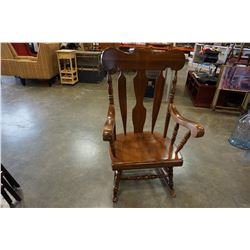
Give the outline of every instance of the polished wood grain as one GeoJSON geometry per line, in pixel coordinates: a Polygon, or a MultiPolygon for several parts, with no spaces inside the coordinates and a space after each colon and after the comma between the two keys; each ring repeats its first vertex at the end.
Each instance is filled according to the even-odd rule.
{"type": "Polygon", "coordinates": [[[136,50],[131,53],[126,53],[112,48],[104,51],[102,55],[102,66],[108,73],[107,78],[108,82],[109,106],[107,117],[103,132],[103,140],[110,142],[110,155],[112,163],[112,170],[114,171],[113,202],[117,202],[118,198],[119,186],[120,180],[140,180],[160,178],[164,181],[172,197],[176,195],[174,188],[173,175],[173,167],[182,166],[183,160],[180,152],[190,137],[201,137],[204,133],[204,128],[199,124],[187,119],[180,115],[173,103],[176,89],[177,79],[177,71],[183,67],[185,62],[185,58],[183,53],[179,51],[173,51],[163,52],[147,50],[136,50]],[[174,77],[171,85],[163,134],[154,131],[162,101],[162,97],[164,89],[165,79],[162,72],[167,68],[174,70],[174,77]],[[148,83],[147,70],[154,70],[160,72],[156,80],[154,98],[152,106],[152,117],[151,131],[144,131],[144,127],[147,112],[144,106],[144,96],[148,83]],[[127,121],[128,117],[127,104],[127,96],[125,71],[132,70],[137,73],[133,80],[136,105],[132,108],[132,120],[134,128],[134,132],[127,132],[127,121]],[[116,71],[120,72],[118,79],[118,95],[124,133],[116,134],[116,122],[112,81],[112,76],[116,71]],[[147,173],[140,175],[128,176],[123,174],[123,171],[135,170],[133,169],[152,169],[156,171],[155,175],[147,173]],[[175,145],[180,125],[188,130],[177,146],[175,145]],[[167,135],[171,117],[176,122],[171,139],[167,135]]]}
{"type": "Polygon", "coordinates": [[[123,52],[115,48],[111,48],[104,51],[102,55],[102,64],[105,70],[109,71],[117,69],[123,70],[127,69],[142,70],[163,70],[166,68],[170,68],[173,70],[180,70],[183,66],[185,62],[185,57],[183,52],[177,50],[173,50],[165,52],[161,52],[153,50],[142,49],[138,49],[131,53],[123,52]]]}
{"type": "Polygon", "coordinates": [[[152,114],[152,119],[151,132],[153,133],[155,125],[157,119],[161,104],[162,100],[163,93],[164,89],[165,79],[162,74],[162,70],[160,73],[160,74],[157,79],[155,88],[154,97],[153,107],[152,114]]]}
{"type": "Polygon", "coordinates": [[[127,120],[127,102],[126,85],[126,79],[123,72],[121,70],[118,80],[118,90],[119,100],[121,115],[123,124],[124,134],[126,134],[127,120]]]}
{"type": "Polygon", "coordinates": [[[174,145],[176,138],[176,137],[178,133],[179,128],[179,124],[177,122],[175,125],[171,139],[170,146],[172,147],[174,145]]]}
{"type": "Polygon", "coordinates": [[[136,104],[132,111],[132,119],[135,133],[139,133],[143,132],[143,128],[145,123],[146,117],[146,109],[143,104],[144,95],[147,87],[148,82],[147,78],[145,74],[145,71],[139,70],[136,75],[134,79],[134,87],[136,102],[136,104]]]}
{"type": "Polygon", "coordinates": [[[179,143],[175,152],[176,153],[178,153],[184,146],[187,142],[191,135],[191,133],[189,130],[182,139],[180,143],[179,143]]]}
{"type": "Polygon", "coordinates": [[[170,140],[169,151],[168,153],[170,154],[168,155],[172,155],[174,150],[174,145],[178,132],[179,128],[179,124],[177,122],[174,127],[174,129],[172,133],[172,136],[170,140]]]}
{"type": "MultiPolygon", "coordinates": [[[[139,169],[148,168],[156,168],[165,166],[166,167],[175,165],[176,166],[181,166],[183,162],[181,154],[177,154],[173,153],[170,156],[168,153],[170,142],[168,138],[163,138],[161,134],[156,132],[152,134],[151,132],[137,133],[130,132],[125,135],[123,134],[118,134],[115,143],[115,149],[116,155],[115,158],[111,151],[112,169],[115,170],[139,169]]],[[[176,151],[176,147],[174,145],[174,151],[176,151]]]]}
{"type": "Polygon", "coordinates": [[[109,100],[109,104],[113,105],[114,103],[113,91],[112,80],[111,74],[108,72],[107,76],[108,88],[109,100]]]}
{"type": "Polygon", "coordinates": [[[145,174],[145,175],[129,176],[123,176],[119,179],[122,180],[147,180],[159,178],[166,178],[167,176],[163,174],[162,175],[154,174],[145,174]]]}
{"type": "Polygon", "coordinates": [[[107,119],[104,126],[103,133],[103,140],[106,141],[112,141],[114,136],[115,130],[115,110],[114,105],[109,105],[107,116],[107,119]]]}
{"type": "Polygon", "coordinates": [[[107,119],[104,125],[103,134],[103,140],[105,141],[109,141],[110,147],[110,149],[113,155],[116,155],[115,150],[114,141],[116,138],[116,131],[115,116],[114,99],[113,94],[113,90],[111,74],[109,72],[107,75],[108,89],[109,107],[107,117],[107,119]]]}
{"type": "Polygon", "coordinates": [[[164,138],[166,138],[168,130],[170,119],[170,109],[169,111],[170,104],[174,102],[174,98],[176,90],[177,76],[177,71],[175,71],[174,80],[173,78],[171,89],[169,95],[168,101],[168,105],[166,114],[164,130],[163,135],[164,138]]]}
{"type": "Polygon", "coordinates": [[[170,104],[170,110],[171,116],[175,122],[176,122],[181,125],[187,128],[190,132],[192,137],[201,137],[203,136],[205,131],[204,132],[204,127],[200,124],[190,120],[182,116],[178,111],[175,105],[174,104],[170,104]]]}

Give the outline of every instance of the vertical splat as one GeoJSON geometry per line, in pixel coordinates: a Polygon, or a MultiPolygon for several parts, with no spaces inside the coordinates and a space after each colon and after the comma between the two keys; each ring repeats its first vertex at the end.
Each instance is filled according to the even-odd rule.
{"type": "Polygon", "coordinates": [[[148,80],[145,74],[145,70],[138,70],[136,75],[134,79],[134,88],[136,100],[136,104],[132,111],[132,117],[134,128],[134,132],[137,133],[142,133],[146,117],[146,109],[143,105],[143,100],[146,89],[148,84],[148,80]]]}
{"type": "Polygon", "coordinates": [[[177,123],[176,123],[174,128],[173,133],[171,138],[169,147],[168,156],[171,157],[173,151],[173,147],[176,139],[176,137],[178,133],[179,128],[179,124],[177,123]]]}
{"type": "Polygon", "coordinates": [[[127,102],[126,85],[126,79],[122,71],[121,70],[118,80],[118,90],[119,100],[120,108],[122,119],[123,124],[124,134],[126,134],[126,130],[127,116],[127,102]]]}
{"type": "Polygon", "coordinates": [[[152,121],[151,132],[153,133],[155,125],[158,115],[162,100],[163,93],[164,87],[165,79],[162,74],[162,70],[160,73],[160,74],[157,79],[155,89],[154,95],[154,99],[152,115],[152,121]]]}
{"type": "Polygon", "coordinates": [[[189,131],[188,131],[183,138],[180,143],[177,147],[177,148],[175,152],[176,155],[184,146],[190,137],[191,136],[191,132],[189,131]]]}
{"type": "Polygon", "coordinates": [[[109,104],[113,105],[114,103],[113,91],[112,80],[111,75],[108,71],[107,75],[108,89],[109,100],[109,104]]]}

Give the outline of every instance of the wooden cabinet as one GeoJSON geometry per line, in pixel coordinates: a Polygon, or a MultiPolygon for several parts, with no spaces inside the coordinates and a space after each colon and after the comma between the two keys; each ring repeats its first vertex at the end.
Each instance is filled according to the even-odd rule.
{"type": "Polygon", "coordinates": [[[77,67],[76,54],[75,50],[57,50],[57,54],[58,64],[60,76],[61,84],[70,84],[72,85],[78,82],[78,72],[77,67]]]}
{"type": "Polygon", "coordinates": [[[191,99],[194,106],[201,107],[205,107],[209,108],[213,100],[214,95],[216,90],[216,86],[214,85],[209,85],[201,83],[199,81],[196,77],[194,72],[189,70],[186,83],[186,89],[191,99]]]}

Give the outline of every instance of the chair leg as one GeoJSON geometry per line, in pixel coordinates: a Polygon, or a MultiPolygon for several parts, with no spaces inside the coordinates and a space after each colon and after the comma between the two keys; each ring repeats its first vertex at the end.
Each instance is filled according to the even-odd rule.
{"type": "Polygon", "coordinates": [[[117,202],[118,200],[118,195],[119,187],[120,179],[122,171],[117,170],[115,171],[114,172],[114,178],[113,193],[113,202],[117,202]]]}
{"type": "Polygon", "coordinates": [[[27,85],[26,84],[26,80],[24,78],[20,78],[20,80],[23,86],[27,85]]]}
{"type": "Polygon", "coordinates": [[[48,83],[49,87],[52,87],[52,85],[55,81],[56,83],[57,76],[56,76],[52,77],[52,78],[48,80],[48,83]]]}
{"type": "Polygon", "coordinates": [[[168,190],[170,194],[173,198],[177,196],[176,195],[174,188],[173,177],[173,167],[164,167],[166,168],[162,168],[156,169],[156,172],[160,175],[164,175],[163,179],[162,177],[161,180],[162,181],[163,181],[167,187],[168,190]]]}
{"type": "Polygon", "coordinates": [[[173,167],[169,167],[165,170],[167,170],[168,176],[168,181],[169,191],[172,197],[176,197],[176,194],[174,189],[173,174],[173,167]]]}

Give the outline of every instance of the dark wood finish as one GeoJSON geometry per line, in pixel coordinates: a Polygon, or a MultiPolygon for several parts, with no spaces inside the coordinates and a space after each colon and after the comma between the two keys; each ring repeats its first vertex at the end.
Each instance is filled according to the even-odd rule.
{"type": "Polygon", "coordinates": [[[118,201],[118,197],[119,185],[121,177],[122,171],[117,170],[115,171],[114,172],[114,179],[113,194],[113,202],[117,202],[118,201]]]}
{"type": "Polygon", "coordinates": [[[127,115],[127,103],[126,86],[126,79],[122,71],[121,70],[118,80],[118,88],[119,100],[120,108],[122,119],[124,131],[125,135],[126,133],[127,115]]]}
{"type": "Polygon", "coordinates": [[[174,80],[173,78],[171,89],[169,95],[168,102],[168,106],[166,115],[165,124],[164,128],[163,137],[166,138],[169,125],[170,119],[170,115],[169,106],[174,100],[174,96],[176,91],[177,75],[177,71],[175,71],[174,80]]]}
{"type": "Polygon", "coordinates": [[[163,70],[168,67],[174,70],[180,70],[183,66],[185,62],[185,57],[183,53],[179,51],[175,50],[164,52],[157,52],[149,50],[139,49],[134,51],[134,53],[126,53],[114,48],[111,48],[104,51],[102,57],[102,63],[105,70],[110,71],[115,69],[124,70],[128,69],[141,70],[163,70]]]}
{"type": "Polygon", "coordinates": [[[113,105],[111,103],[109,106],[107,117],[107,119],[104,126],[103,133],[103,140],[105,141],[109,141],[111,150],[113,154],[114,155],[115,155],[115,151],[114,142],[116,139],[116,134],[115,117],[115,109],[113,105]]]}
{"type": "Polygon", "coordinates": [[[170,194],[173,198],[176,197],[176,193],[174,189],[173,174],[173,168],[169,167],[172,169],[170,171],[169,168],[163,168],[157,169],[157,173],[158,171],[159,175],[163,175],[163,178],[160,180],[164,181],[164,182],[167,186],[168,190],[170,194]]]}
{"type": "Polygon", "coordinates": [[[106,141],[112,141],[114,136],[115,122],[115,110],[114,105],[109,105],[108,113],[107,115],[107,119],[104,126],[103,135],[103,140],[106,141]]]}
{"type": "Polygon", "coordinates": [[[216,89],[216,86],[214,85],[207,85],[200,83],[196,77],[194,75],[192,71],[189,71],[186,83],[186,91],[187,91],[194,106],[199,107],[204,107],[208,108],[211,106],[216,89]]]}
{"type": "Polygon", "coordinates": [[[146,175],[148,174],[144,175],[134,176],[123,176],[119,179],[122,180],[146,180],[160,178],[166,178],[167,176],[163,174],[161,175],[157,174],[153,174],[149,175],[150,174],[146,175]]]}
{"type": "Polygon", "coordinates": [[[152,121],[151,132],[153,133],[155,125],[158,115],[160,108],[161,105],[164,88],[165,79],[162,74],[162,72],[161,70],[159,77],[157,78],[156,83],[154,95],[153,109],[152,114],[152,121]]]}
{"type": "Polygon", "coordinates": [[[190,137],[191,136],[191,132],[189,131],[188,131],[183,138],[180,143],[177,147],[176,151],[174,152],[177,153],[184,147],[184,146],[190,137]]]}
{"type": "Polygon", "coordinates": [[[195,137],[201,137],[204,133],[203,127],[199,124],[189,120],[180,115],[173,103],[176,88],[177,78],[177,71],[181,69],[186,61],[183,53],[179,51],[158,52],[147,50],[136,50],[132,53],[122,52],[116,49],[112,48],[104,51],[102,55],[102,63],[103,67],[108,73],[108,78],[109,108],[106,122],[104,126],[103,135],[103,139],[110,142],[110,155],[112,163],[112,168],[114,172],[113,202],[118,202],[118,193],[120,180],[139,180],[161,178],[167,186],[172,197],[175,197],[173,177],[173,167],[182,166],[183,160],[180,151],[187,142],[190,136],[195,137]],[[146,75],[146,70],[158,70],[160,73],[156,81],[156,85],[152,110],[152,122],[151,131],[144,131],[144,125],[146,118],[146,110],[143,104],[144,95],[147,85],[148,79],[146,75]],[[164,88],[165,78],[162,71],[169,67],[175,72],[168,101],[168,105],[163,135],[154,131],[162,100],[162,96],[164,88]],[[127,103],[126,78],[123,72],[130,69],[136,71],[136,75],[133,80],[136,104],[132,111],[132,119],[134,127],[134,132],[127,132],[127,103]],[[111,74],[118,71],[120,72],[118,79],[118,94],[121,114],[124,132],[116,135],[116,127],[114,101],[111,74]],[[128,171],[135,169],[153,169],[157,173],[132,176],[121,175],[123,171],[128,171]],[[189,130],[182,139],[177,147],[174,144],[178,134],[179,125],[189,130]],[[171,140],[167,136],[167,132],[169,123],[171,117],[176,123],[171,140]]]}
{"type": "MultiPolygon", "coordinates": [[[[183,162],[182,158],[180,153],[177,154],[173,153],[170,155],[168,154],[169,150],[170,140],[169,138],[163,138],[161,134],[156,132],[152,134],[151,132],[137,133],[130,132],[125,135],[123,134],[118,134],[115,143],[115,150],[116,154],[115,158],[111,151],[112,169],[116,170],[137,169],[150,168],[166,167],[174,165],[177,166],[181,166],[183,162]]],[[[174,145],[174,152],[177,149],[174,145]]]]}
{"type": "Polygon", "coordinates": [[[176,108],[177,107],[173,104],[170,104],[170,108],[169,106],[171,116],[175,122],[182,126],[187,128],[190,132],[192,137],[202,137],[204,134],[204,127],[200,124],[196,122],[192,121],[188,119],[187,119],[180,114],[176,108]]]}
{"type": "Polygon", "coordinates": [[[139,133],[143,132],[143,129],[146,118],[146,109],[143,105],[143,100],[145,92],[147,87],[148,81],[145,74],[145,71],[140,70],[136,72],[138,73],[134,79],[134,88],[136,100],[136,104],[132,111],[132,118],[134,127],[134,131],[135,133],[139,133]]]}
{"type": "Polygon", "coordinates": [[[168,174],[169,180],[168,178],[168,183],[171,190],[173,190],[174,186],[173,177],[173,167],[170,167],[166,169],[168,174]]]}
{"type": "Polygon", "coordinates": [[[109,102],[109,107],[107,117],[107,119],[104,126],[103,135],[103,140],[105,141],[109,141],[110,145],[110,148],[114,156],[115,154],[114,140],[116,139],[116,133],[115,118],[115,114],[114,101],[113,92],[112,79],[110,74],[108,72],[107,78],[108,84],[109,102]]]}
{"type": "Polygon", "coordinates": [[[109,100],[109,104],[113,105],[114,103],[113,92],[112,79],[110,73],[107,74],[108,88],[109,100]]]}
{"type": "Polygon", "coordinates": [[[175,143],[176,137],[178,133],[179,128],[179,124],[177,123],[176,122],[173,132],[172,137],[170,143],[170,147],[173,147],[174,143],[175,143]]]}

